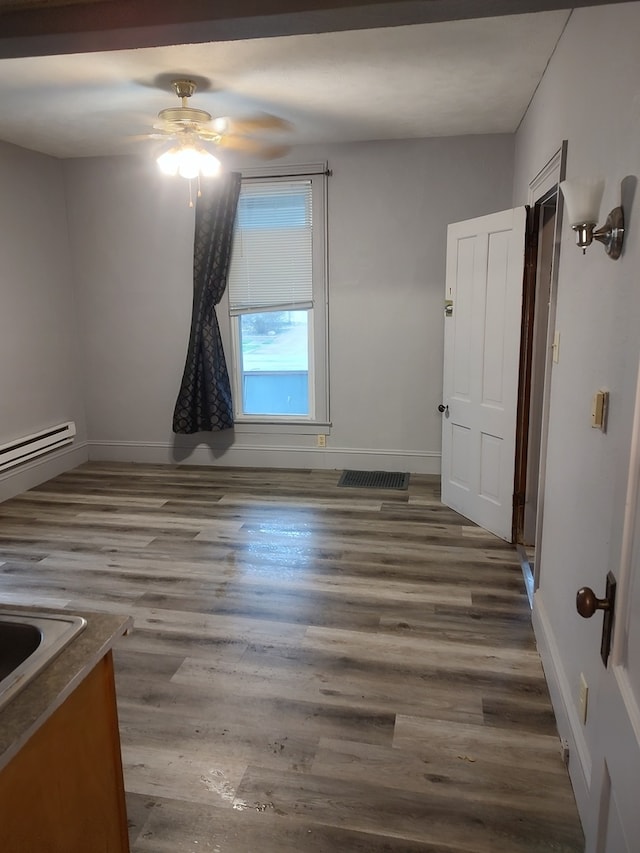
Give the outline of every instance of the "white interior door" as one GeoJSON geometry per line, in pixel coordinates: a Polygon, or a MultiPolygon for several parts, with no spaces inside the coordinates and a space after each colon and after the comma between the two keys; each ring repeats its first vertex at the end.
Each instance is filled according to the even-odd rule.
{"type": "Polygon", "coordinates": [[[526,208],[522,207],[450,225],[448,229],[446,287],[446,299],[453,309],[445,312],[444,380],[442,450],[442,502],[509,542],[512,534],[513,495],[522,297],[525,252],[526,208]]]}
{"type": "MultiPolygon", "coordinates": [[[[587,827],[587,853],[636,853],[640,848],[640,377],[639,373],[624,527],[620,567],[614,567],[617,584],[612,652],[607,669],[603,668],[596,712],[596,730],[589,810],[593,825],[587,827]]],[[[605,590],[595,590],[596,594],[603,595],[605,590]]],[[[602,618],[599,612],[593,618],[602,618]]]]}

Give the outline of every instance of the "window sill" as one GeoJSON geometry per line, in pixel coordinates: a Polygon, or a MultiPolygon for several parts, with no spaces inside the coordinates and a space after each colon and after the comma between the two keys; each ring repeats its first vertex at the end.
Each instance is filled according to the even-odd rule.
{"type": "Polygon", "coordinates": [[[272,420],[266,421],[241,419],[235,421],[234,429],[236,433],[242,434],[309,435],[316,435],[320,434],[331,435],[331,424],[323,422],[295,421],[276,421],[272,420]]]}

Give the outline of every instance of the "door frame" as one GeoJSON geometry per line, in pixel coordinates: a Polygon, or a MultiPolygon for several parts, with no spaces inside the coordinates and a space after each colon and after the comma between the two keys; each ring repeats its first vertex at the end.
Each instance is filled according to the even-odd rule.
{"type": "Polygon", "coordinates": [[[565,178],[568,142],[564,140],[559,148],[530,182],[528,201],[530,209],[523,301],[517,424],[514,485],[513,539],[514,545],[521,541],[524,527],[524,511],[527,489],[527,472],[529,429],[531,404],[533,340],[538,284],[538,241],[542,207],[555,197],[556,202],[555,225],[550,294],[546,340],[546,357],[544,371],[541,423],[540,458],[538,472],[538,495],[536,513],[535,557],[533,576],[525,579],[533,594],[540,581],[540,563],[544,502],[544,488],[550,407],[551,373],[553,353],[552,347],[555,324],[562,215],[562,195],[558,190],[559,182],[565,178]]]}
{"type": "Polygon", "coordinates": [[[522,541],[526,496],[532,378],[534,327],[536,312],[538,243],[541,203],[527,206],[527,228],[525,244],[525,270],[523,286],[518,392],[516,426],[512,529],[512,541],[515,545],[522,541]]]}

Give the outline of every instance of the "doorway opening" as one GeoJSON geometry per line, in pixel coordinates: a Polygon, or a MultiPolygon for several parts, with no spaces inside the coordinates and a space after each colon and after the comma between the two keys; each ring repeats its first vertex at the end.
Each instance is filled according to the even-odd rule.
{"type": "Polygon", "coordinates": [[[561,201],[557,185],[564,178],[567,146],[566,141],[530,186],[530,212],[528,250],[524,283],[518,407],[514,493],[513,540],[517,548],[530,601],[540,581],[540,550],[544,502],[544,483],[552,364],[558,358],[559,342],[555,328],[555,315],[561,220],[561,201]]]}

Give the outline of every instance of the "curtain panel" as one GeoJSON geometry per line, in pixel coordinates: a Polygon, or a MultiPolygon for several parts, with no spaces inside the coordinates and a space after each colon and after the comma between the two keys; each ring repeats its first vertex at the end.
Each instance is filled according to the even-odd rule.
{"type": "Polygon", "coordinates": [[[185,368],[173,416],[173,432],[179,434],[191,434],[202,431],[217,431],[232,428],[234,424],[231,387],[215,308],[225,292],[232,248],[234,225],[242,176],[238,173],[229,173],[204,188],[196,203],[194,249],[194,287],[191,329],[185,368]]]}

